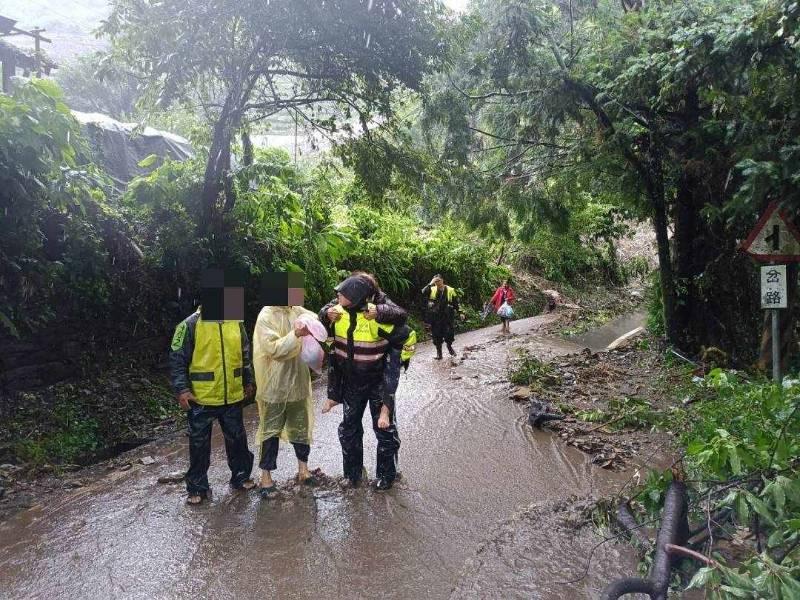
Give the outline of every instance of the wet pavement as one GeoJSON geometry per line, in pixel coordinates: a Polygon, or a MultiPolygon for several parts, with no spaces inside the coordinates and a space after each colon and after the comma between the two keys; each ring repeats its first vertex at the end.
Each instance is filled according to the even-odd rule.
{"type": "MultiPolygon", "coordinates": [[[[588,577],[574,584],[558,583],[581,575],[589,552],[599,539],[585,532],[571,534],[553,514],[535,506],[618,489],[628,476],[593,467],[588,457],[548,433],[529,429],[524,408],[508,400],[507,362],[520,342],[551,354],[574,352],[581,346],[535,335],[538,327],[556,317],[547,315],[513,323],[514,334],[503,337],[497,327],[459,335],[456,342],[459,357],[435,362],[431,345],[421,344],[408,375],[403,375],[397,401],[402,479],[389,493],[329,488],[284,495],[272,501],[260,501],[256,494],[230,491],[221,437],[216,427],[210,480],[215,492],[212,502],[198,508],[186,506],[183,485],[157,484],[158,477],[187,467],[186,439],[180,436],[135,450],[130,457],[153,455],[156,464],[87,477],[85,487],[51,496],[47,506],[37,506],[0,525],[0,598],[435,598],[460,597],[591,598],[611,579],[635,571],[636,558],[626,549],[604,545],[597,551],[588,577]]],[[[341,456],[336,432],[342,409],[320,416],[324,385],[315,385],[317,421],[310,465],[336,477],[341,474],[341,456]]],[[[291,447],[281,445],[277,481],[293,477],[295,461],[291,447]]],[[[369,472],[373,475],[375,445],[367,410],[365,421],[365,455],[369,472]]],[[[254,406],[247,413],[251,446],[257,420],[254,406]]]]}
{"type": "Polygon", "coordinates": [[[588,347],[595,351],[599,351],[603,350],[611,343],[621,336],[641,326],[645,325],[646,319],[646,315],[645,311],[638,311],[618,316],[602,326],[567,339],[577,345],[588,347]]]}

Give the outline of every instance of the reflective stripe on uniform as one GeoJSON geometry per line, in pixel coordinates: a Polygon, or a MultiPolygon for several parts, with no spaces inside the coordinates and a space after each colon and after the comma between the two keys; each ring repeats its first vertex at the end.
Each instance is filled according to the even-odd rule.
{"type": "MultiPolygon", "coordinates": [[[[364,354],[354,353],[353,360],[357,362],[376,362],[382,360],[384,357],[385,353],[382,352],[377,354],[364,354]]],[[[345,359],[348,358],[347,351],[337,347],[334,351],[335,354],[345,359]]]]}
{"type": "Polygon", "coordinates": [[[194,381],[214,381],[214,372],[189,372],[189,380],[194,381]]]}

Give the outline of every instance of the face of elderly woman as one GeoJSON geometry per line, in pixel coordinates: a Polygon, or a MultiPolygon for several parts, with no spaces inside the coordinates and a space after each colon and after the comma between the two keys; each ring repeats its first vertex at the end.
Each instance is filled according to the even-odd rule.
{"type": "Polygon", "coordinates": [[[337,293],[337,297],[339,305],[343,307],[347,307],[351,305],[352,304],[350,300],[340,293],[337,293]]]}

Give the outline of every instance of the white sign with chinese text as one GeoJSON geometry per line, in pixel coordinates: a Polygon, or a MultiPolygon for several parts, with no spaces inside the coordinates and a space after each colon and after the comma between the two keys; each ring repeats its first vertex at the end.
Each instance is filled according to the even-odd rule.
{"type": "Polygon", "coordinates": [[[765,309],[787,308],[787,296],[786,265],[770,265],[761,267],[761,307],[765,309]]]}

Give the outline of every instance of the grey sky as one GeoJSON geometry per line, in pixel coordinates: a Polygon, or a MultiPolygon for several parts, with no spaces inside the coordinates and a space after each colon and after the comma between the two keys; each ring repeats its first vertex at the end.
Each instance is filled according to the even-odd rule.
{"type": "Polygon", "coordinates": [[[465,10],[467,0],[444,0],[447,5],[454,10],[461,11],[465,10]]]}

